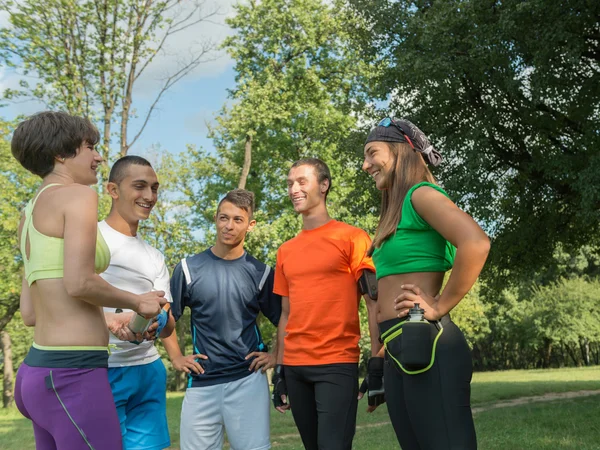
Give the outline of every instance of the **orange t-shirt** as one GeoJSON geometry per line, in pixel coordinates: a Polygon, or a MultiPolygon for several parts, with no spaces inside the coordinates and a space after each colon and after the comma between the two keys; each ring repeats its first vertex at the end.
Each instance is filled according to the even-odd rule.
{"type": "Polygon", "coordinates": [[[274,286],[274,293],[289,297],[290,308],[284,342],[284,364],[295,366],[358,362],[360,354],[358,343],[360,336],[358,309],[360,296],[358,292],[357,281],[365,268],[375,271],[372,261],[366,254],[371,242],[369,236],[362,230],[344,223],[332,220],[326,224],[313,230],[302,230],[297,236],[283,244],[278,250],[274,286]]]}

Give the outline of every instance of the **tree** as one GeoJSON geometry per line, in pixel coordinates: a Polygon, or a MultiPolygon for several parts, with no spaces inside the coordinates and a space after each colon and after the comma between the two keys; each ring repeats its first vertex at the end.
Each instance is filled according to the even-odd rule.
{"type": "Polygon", "coordinates": [[[25,206],[26,202],[30,200],[36,188],[39,184],[39,178],[31,174],[21,167],[10,152],[10,144],[7,139],[11,129],[11,124],[0,120],[0,274],[0,306],[2,313],[0,320],[0,332],[9,323],[19,306],[19,300],[21,287],[22,267],[22,261],[19,248],[18,235],[18,228],[21,212],[25,206]]]}
{"type": "MultiPolygon", "coordinates": [[[[243,186],[255,192],[257,199],[259,226],[248,238],[248,246],[255,254],[273,262],[277,246],[299,230],[299,221],[291,210],[285,188],[287,173],[292,162],[303,157],[318,156],[331,166],[334,178],[330,201],[336,217],[372,229],[374,224],[372,214],[362,214],[378,202],[353,204],[343,203],[349,193],[356,189],[356,179],[360,177],[360,159],[355,151],[363,147],[353,139],[352,130],[357,127],[357,118],[352,115],[353,105],[365,103],[364,95],[356,88],[361,85],[357,80],[368,75],[368,68],[360,59],[351,45],[346,22],[352,19],[344,14],[338,3],[329,4],[318,0],[269,0],[236,5],[236,15],[227,22],[237,33],[226,40],[224,46],[235,62],[236,86],[230,93],[231,103],[223,109],[217,120],[218,124],[211,131],[218,154],[212,181],[203,188],[197,216],[204,217],[207,225],[211,222],[218,196],[235,186],[243,186]],[[361,213],[353,215],[356,205],[361,213]],[[261,222],[268,222],[268,227],[261,227],[261,222]]],[[[356,193],[363,197],[365,192],[356,193]]]]}
{"type": "Polygon", "coordinates": [[[598,108],[600,104],[600,3],[583,0],[533,1],[437,1],[349,0],[349,8],[364,24],[355,34],[365,60],[384,68],[371,85],[372,96],[384,100],[391,99],[389,110],[400,116],[408,116],[424,130],[443,151],[446,161],[441,173],[444,184],[461,205],[479,219],[494,238],[487,275],[504,283],[526,278],[554,263],[552,255],[559,244],[569,253],[584,245],[598,243],[597,225],[600,218],[600,141],[598,108]]]}
{"type": "Polygon", "coordinates": [[[0,312],[0,333],[3,373],[3,407],[9,407],[12,401],[13,363],[14,347],[11,343],[11,332],[6,328],[19,308],[22,273],[22,262],[18,242],[18,228],[21,211],[39,183],[39,178],[24,170],[11,154],[10,147],[7,137],[11,131],[12,125],[0,120],[0,274],[0,312]]]}
{"type": "Polygon", "coordinates": [[[113,124],[118,121],[118,155],[123,157],[142,134],[155,108],[165,92],[209,58],[215,46],[210,40],[189,43],[186,55],[181,55],[179,63],[163,80],[151,105],[144,115],[141,127],[129,137],[129,120],[133,116],[134,88],[142,75],[165,48],[170,38],[188,28],[199,25],[216,14],[216,10],[205,11],[205,1],[160,0],[49,0],[42,3],[35,0],[1,0],[0,5],[9,15],[10,27],[0,29],[0,58],[10,67],[20,70],[23,77],[19,89],[5,91],[4,96],[9,99],[30,98],[43,102],[48,108],[65,110],[72,114],[95,118],[102,124],[103,157],[107,161],[115,154],[110,152],[113,124]],[[38,81],[32,85],[26,80],[28,76],[38,77],[38,81]]]}

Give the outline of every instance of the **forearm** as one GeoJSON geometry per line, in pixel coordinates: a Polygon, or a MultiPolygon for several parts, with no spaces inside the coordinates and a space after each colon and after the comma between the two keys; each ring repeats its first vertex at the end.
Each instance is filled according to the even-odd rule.
{"type": "Polygon", "coordinates": [[[382,346],[382,345],[379,339],[379,330],[377,320],[377,312],[378,310],[376,301],[371,300],[366,294],[364,297],[367,307],[367,311],[369,331],[370,336],[371,348],[371,355],[376,356],[379,352],[382,346]]]}
{"type": "Polygon", "coordinates": [[[448,281],[440,297],[438,304],[438,310],[443,316],[451,311],[462,299],[469,291],[476,281],[485,263],[489,250],[489,242],[477,241],[468,241],[461,245],[457,250],[453,268],[448,281]]]}
{"type": "Polygon", "coordinates": [[[168,337],[162,338],[161,337],[161,341],[170,359],[172,362],[175,358],[183,356],[177,339],[177,335],[174,329],[168,337]]]}
{"type": "Polygon", "coordinates": [[[162,340],[167,338],[172,335],[175,328],[175,326],[176,322],[172,314],[169,313],[167,308],[167,310],[168,318],[166,326],[163,328],[159,336],[162,340]]]}
{"type": "Polygon", "coordinates": [[[277,332],[277,337],[276,344],[277,348],[276,357],[276,364],[283,364],[284,347],[285,329],[287,325],[288,318],[287,314],[282,312],[278,325],[277,332]]]}
{"type": "Polygon", "coordinates": [[[65,286],[69,295],[91,304],[98,306],[129,309],[136,311],[138,307],[138,295],[119,289],[111,285],[103,279],[97,273],[87,277],[83,277],[74,283],[70,282],[65,279],[65,286]]]}

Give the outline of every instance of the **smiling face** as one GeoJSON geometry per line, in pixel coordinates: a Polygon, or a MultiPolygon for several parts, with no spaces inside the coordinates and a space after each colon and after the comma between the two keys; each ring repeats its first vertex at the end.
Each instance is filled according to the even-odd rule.
{"type": "Polygon", "coordinates": [[[109,192],[120,215],[129,223],[133,223],[140,220],[144,220],[148,218],[157,201],[159,184],[155,171],[149,166],[134,164],[130,164],[125,170],[125,175],[119,183],[109,182],[107,187],[109,192]]]}
{"type": "Polygon", "coordinates": [[[319,183],[316,171],[314,167],[310,165],[300,165],[291,169],[287,180],[288,194],[292,202],[294,209],[297,213],[307,213],[325,202],[326,193],[330,182],[326,179],[319,183]]]}
{"type": "Polygon", "coordinates": [[[385,142],[373,141],[365,145],[364,154],[364,161],[362,167],[362,169],[370,175],[374,179],[377,189],[384,190],[389,187],[389,180],[394,169],[395,163],[395,156],[385,142]]]}
{"type": "Polygon", "coordinates": [[[217,231],[217,239],[218,243],[229,247],[234,247],[243,243],[247,232],[251,231],[255,227],[256,221],[250,218],[249,212],[239,207],[228,201],[223,201],[219,207],[215,219],[217,231]]]}
{"type": "Polygon", "coordinates": [[[79,148],[78,148],[74,157],[65,158],[62,163],[75,183],[86,185],[92,185],[97,183],[97,171],[99,166],[103,160],[93,144],[84,141],[79,148]]]}

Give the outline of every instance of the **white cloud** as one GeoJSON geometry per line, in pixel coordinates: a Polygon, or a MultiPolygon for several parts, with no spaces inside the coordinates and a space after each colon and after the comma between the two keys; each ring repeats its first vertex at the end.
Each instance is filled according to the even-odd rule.
{"type": "MultiPolygon", "coordinates": [[[[165,44],[164,49],[148,67],[137,82],[137,92],[142,95],[151,94],[162,86],[163,80],[175,71],[183,63],[189,59],[190,55],[205,43],[211,42],[218,46],[232,31],[225,22],[226,18],[234,13],[233,6],[236,0],[206,0],[199,14],[204,15],[212,11],[219,11],[215,15],[170,37],[165,44]]],[[[206,57],[207,61],[202,63],[182,81],[188,81],[220,74],[233,64],[231,58],[222,50],[216,50],[206,57]]],[[[192,11],[193,6],[191,2],[173,12],[180,17],[184,17],[192,11]]]]}
{"type": "MultiPolygon", "coordinates": [[[[219,13],[213,16],[207,21],[201,22],[174,35],[167,40],[164,50],[152,62],[136,82],[134,95],[139,99],[152,100],[163,84],[165,78],[177,70],[178,65],[188,57],[191,51],[204,41],[211,41],[218,45],[222,43],[223,39],[233,32],[225,22],[226,17],[230,16],[234,13],[233,6],[237,0],[205,0],[201,14],[205,14],[210,11],[218,10],[219,13]]],[[[180,84],[205,77],[212,77],[218,75],[228,69],[233,63],[231,59],[223,50],[217,50],[208,61],[203,63],[178,83],[180,84]]],[[[6,70],[0,67],[0,92],[9,87],[16,88],[21,77],[12,70],[6,70]]],[[[44,109],[44,105],[38,102],[12,104],[11,110],[14,109],[16,114],[27,114],[44,109]]],[[[186,1],[179,10],[172,13],[183,15],[190,12],[193,6],[191,1],[186,1]]],[[[5,11],[0,11],[0,27],[9,26],[8,15],[5,11]]],[[[31,79],[30,83],[35,83],[35,79],[31,79]]]]}

